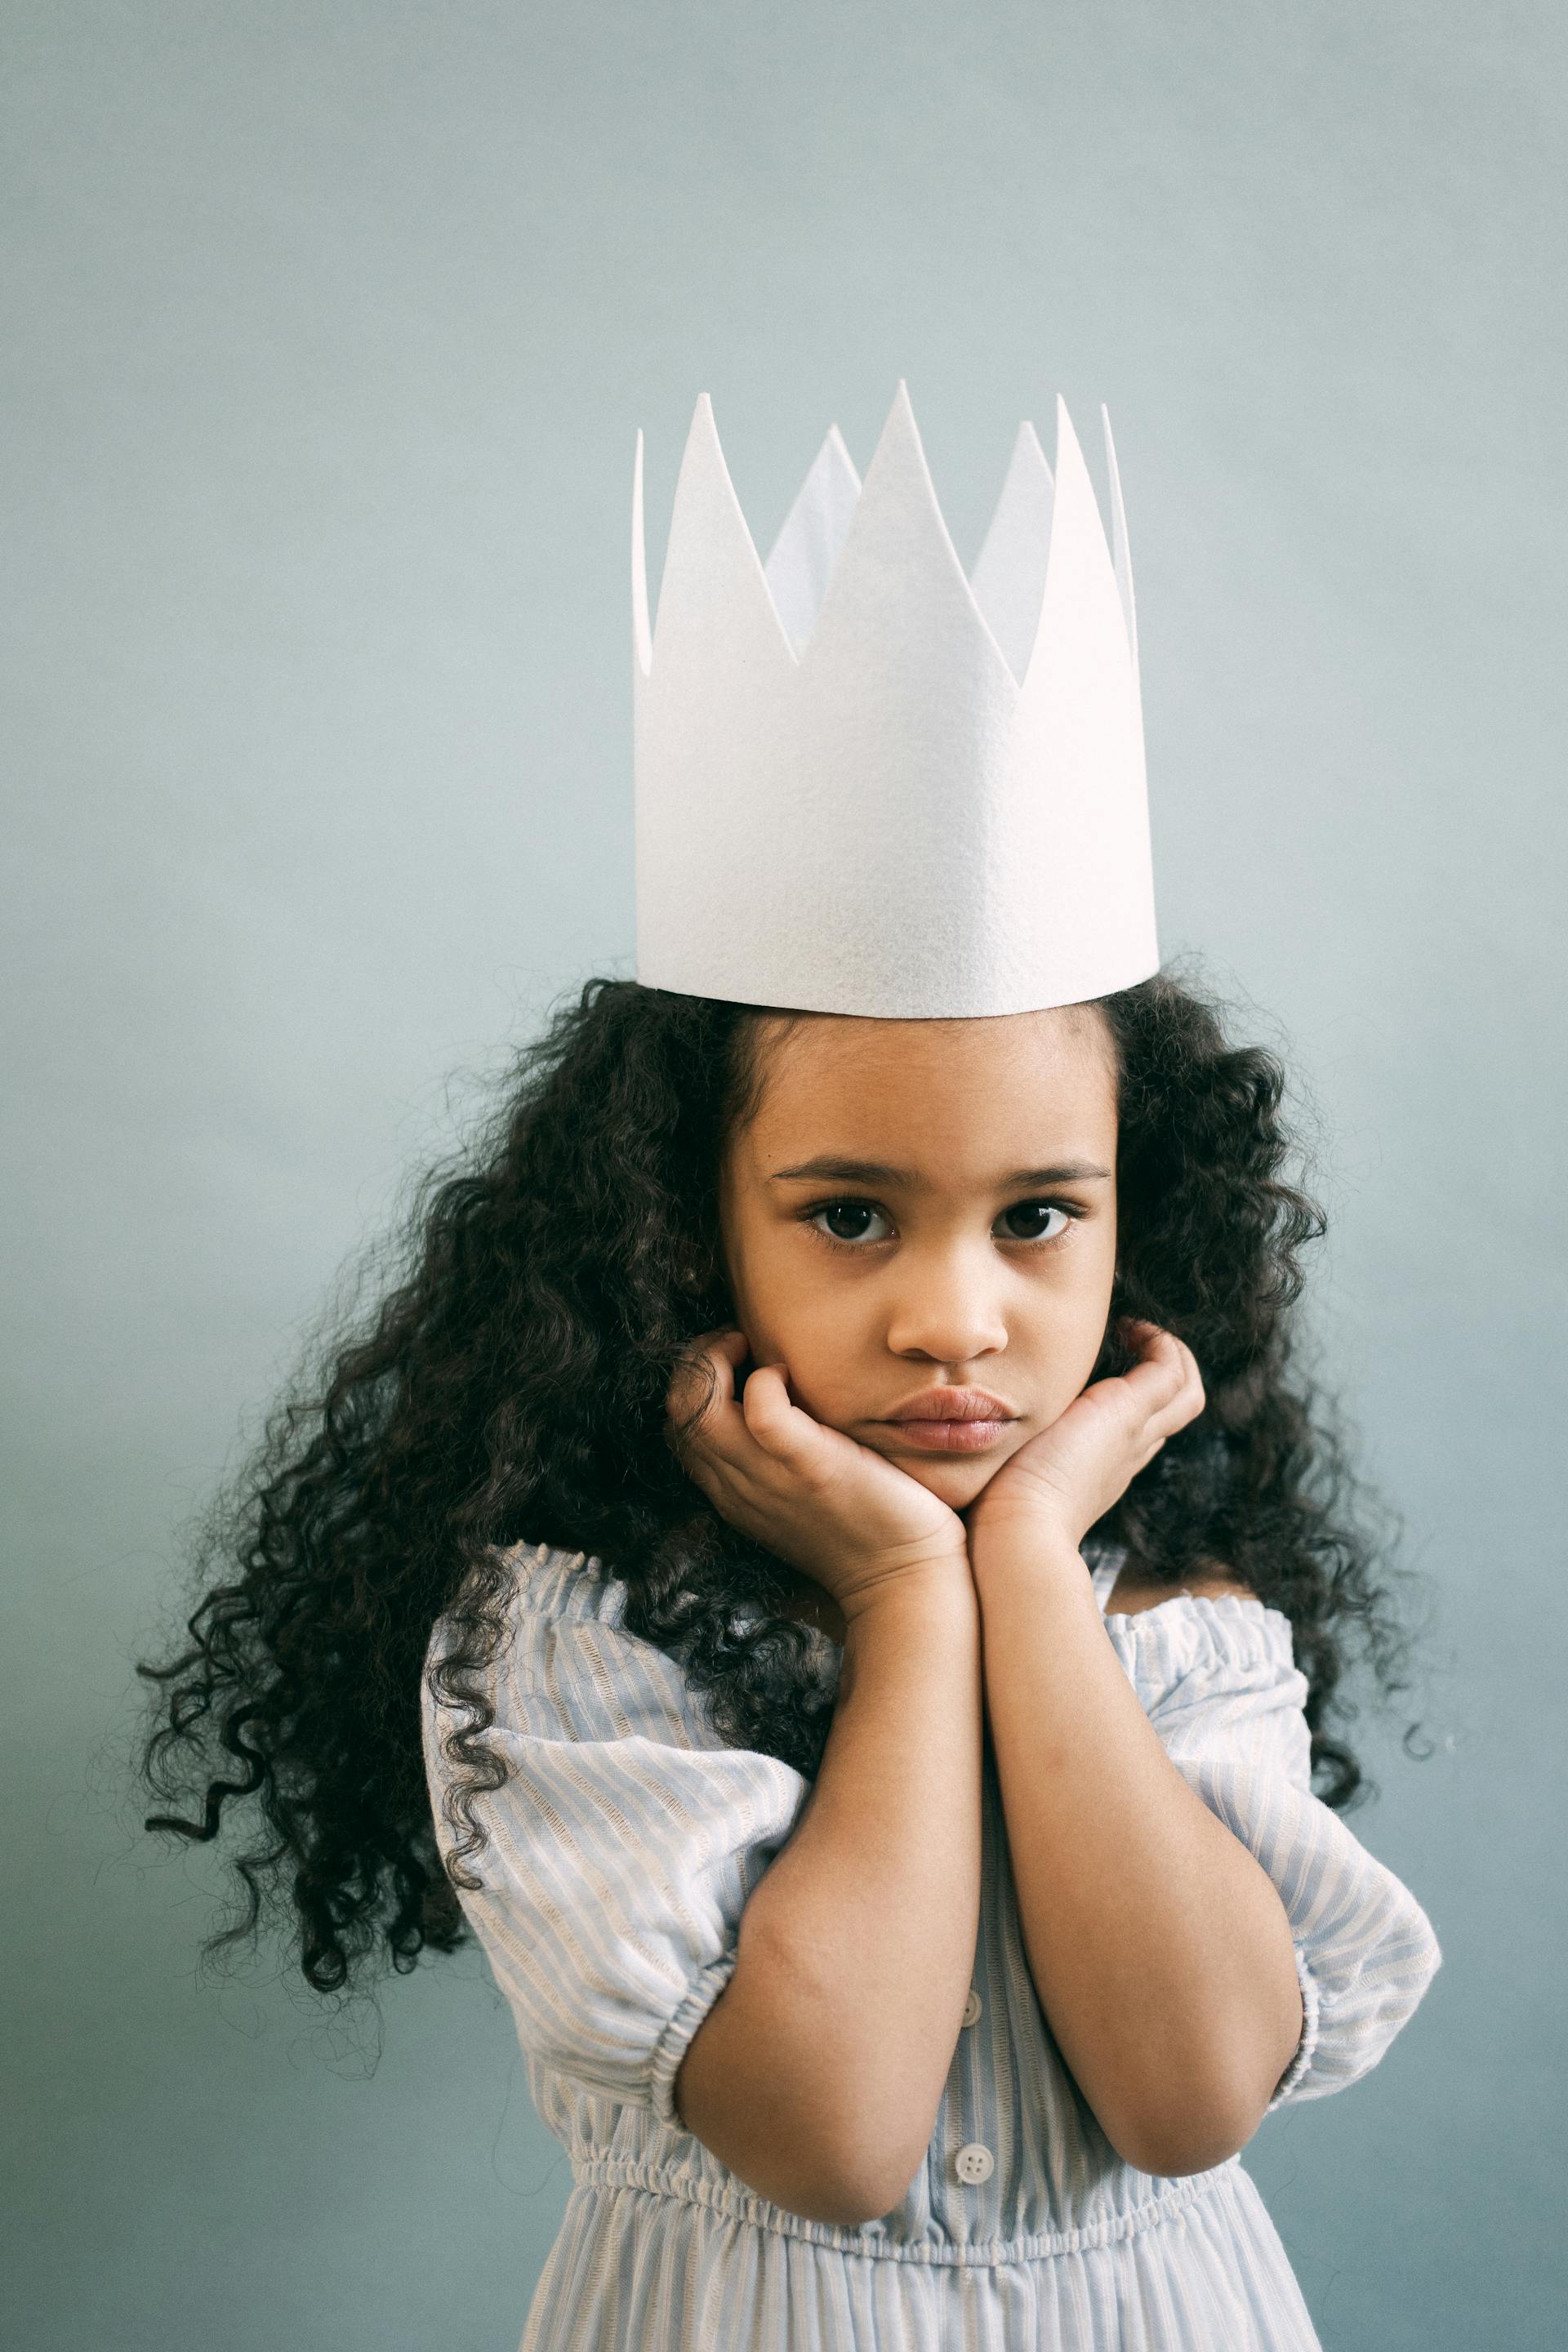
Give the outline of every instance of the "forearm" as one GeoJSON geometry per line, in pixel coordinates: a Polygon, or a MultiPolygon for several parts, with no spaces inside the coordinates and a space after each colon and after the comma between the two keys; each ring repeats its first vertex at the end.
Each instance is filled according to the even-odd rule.
{"type": "Polygon", "coordinates": [[[734,1977],[689,2049],[677,2085],[682,2116],[731,2168],[774,2200],[829,2219],[869,2218],[898,2201],[928,2143],[962,2021],[977,1939],[980,1889],[981,1703],[978,1609],[963,1559],[950,1573],[908,1580],[849,1620],[836,1711],[815,1787],[793,1832],[744,1908],[734,1977]]]}
{"type": "Polygon", "coordinates": [[[1211,1812],[1170,1760],[1107,1639],[1089,1579],[1075,1548],[1005,1527],[974,1536],[971,1550],[981,1614],[985,1697],[1026,1953],[1044,2013],[1080,2089],[1123,2159],[1155,2173],[1189,2172],[1223,2160],[1249,2138],[1300,2038],[1301,2013],[1289,1927],[1276,1888],[1251,1854],[1211,1812]]]}

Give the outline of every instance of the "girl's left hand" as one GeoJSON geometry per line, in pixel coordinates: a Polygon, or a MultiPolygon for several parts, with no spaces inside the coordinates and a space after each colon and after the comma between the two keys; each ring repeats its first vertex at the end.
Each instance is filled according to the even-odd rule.
{"type": "Polygon", "coordinates": [[[1049,1425],[1013,1454],[963,1515],[972,1538],[982,1528],[1025,1523],[1036,1533],[1060,1535],[1074,1549],[1172,1435],[1203,1411],[1206,1399],[1195,1359],[1184,1342],[1154,1324],[1128,1318],[1123,1327],[1139,1360],[1127,1373],[1093,1382],[1049,1425]]]}

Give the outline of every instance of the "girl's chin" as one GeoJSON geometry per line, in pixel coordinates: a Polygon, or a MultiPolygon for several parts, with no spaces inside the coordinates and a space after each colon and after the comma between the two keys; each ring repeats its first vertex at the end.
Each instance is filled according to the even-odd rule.
{"type": "Polygon", "coordinates": [[[901,1471],[955,1506],[966,1505],[979,1495],[1014,1449],[998,1445],[983,1453],[900,1453],[896,1465],[901,1471]]]}

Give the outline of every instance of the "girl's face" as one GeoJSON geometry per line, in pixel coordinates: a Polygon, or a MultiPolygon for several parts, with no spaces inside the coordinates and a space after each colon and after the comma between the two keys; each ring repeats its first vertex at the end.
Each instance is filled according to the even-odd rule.
{"type": "Polygon", "coordinates": [[[877,1450],[958,1510],[971,1503],[1011,1454],[1058,1417],[1089,1381],[1106,1330],[1116,1260],[1116,1080],[1110,1034],[1097,1008],[1081,1006],[992,1018],[946,1021],[810,1016],[792,1032],[774,1015],[759,1022],[764,1087],[756,1117],[730,1139],[721,1176],[721,1237],[738,1320],[755,1362],[785,1364],[793,1400],[814,1417],[877,1450]],[[937,1388],[988,1391],[997,1410],[962,1435],[921,1433],[890,1417],[913,1400],[950,1412],[956,1401],[930,1396],[937,1388]]]}

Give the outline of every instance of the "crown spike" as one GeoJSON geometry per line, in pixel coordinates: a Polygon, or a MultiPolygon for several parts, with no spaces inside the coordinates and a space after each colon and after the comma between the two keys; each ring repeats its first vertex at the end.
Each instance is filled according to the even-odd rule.
{"type": "MultiPolygon", "coordinates": [[[[1125,659],[1128,653],[1126,629],[1111,558],[1087,463],[1064,401],[1058,397],[1052,525],[1038,628],[1028,667],[1031,674],[1047,652],[1057,666],[1091,656],[1098,666],[1105,654],[1100,641],[1108,611],[1116,614],[1114,646],[1125,659]]],[[[1029,676],[1026,672],[1023,691],[1029,691],[1029,676]]]]}
{"type": "Polygon", "coordinates": [[[1004,485],[970,579],[974,597],[1016,680],[1023,678],[1036,637],[1044,587],[1054,500],[1054,479],[1032,423],[1019,427],[1004,485]]]}
{"type": "Polygon", "coordinates": [[[780,622],[798,656],[811,633],[851,523],[862,486],[837,424],[831,426],[782,527],[764,565],[764,574],[780,622]]]}
{"type": "Polygon", "coordinates": [[[942,511],[905,382],[901,379],[873,454],[812,638],[807,658],[839,640],[880,641],[890,654],[900,617],[929,644],[934,625],[980,647],[974,657],[984,663],[987,650],[1001,672],[1007,667],[967,580],[942,511]]]}
{"type": "Polygon", "coordinates": [[[1151,974],[1158,966],[1142,728],[1121,599],[1092,484],[1066,404],[1058,400],[1052,533],[1038,631],[1019,700],[1016,742],[1019,773],[1049,775],[1049,793],[1020,792],[1008,797],[994,855],[1026,888],[1033,915],[1064,970],[1079,975],[1079,988],[1062,1002],[1109,992],[1151,974]]]}
{"type": "Polygon", "coordinates": [[[1124,613],[1135,688],[1140,686],[1140,672],[1135,600],[1125,513],[1118,464],[1108,408],[1102,403],[1101,413],[1110,488],[1114,571],[1124,613]]]}
{"type": "Polygon", "coordinates": [[[734,489],[719,437],[710,396],[705,392],[698,398],[678,478],[652,642],[655,661],[668,631],[700,639],[705,629],[771,635],[782,650],[790,651],[775,614],[756,549],[734,489]]]}

